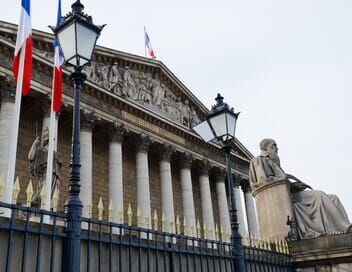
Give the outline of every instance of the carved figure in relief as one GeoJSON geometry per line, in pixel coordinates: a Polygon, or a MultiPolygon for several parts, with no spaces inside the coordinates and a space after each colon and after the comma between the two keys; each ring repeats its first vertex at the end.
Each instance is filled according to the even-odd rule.
{"type": "MultiPolygon", "coordinates": [[[[280,159],[278,155],[278,149],[276,143],[273,139],[263,139],[260,143],[261,155],[251,161],[249,174],[251,186],[253,191],[262,187],[269,183],[278,182],[285,180],[295,180],[290,183],[291,191],[291,199],[296,223],[298,234],[300,238],[314,237],[320,234],[328,233],[332,233],[344,231],[352,231],[352,227],[344,208],[337,196],[327,194],[321,191],[314,190],[308,185],[304,183],[292,175],[284,172],[280,165],[280,159]]],[[[283,217],[283,222],[286,220],[283,217]]]]}
{"type": "Polygon", "coordinates": [[[175,106],[176,116],[176,120],[181,123],[182,123],[182,118],[183,104],[181,100],[181,97],[177,97],[176,99],[175,106]]]}
{"type": "Polygon", "coordinates": [[[123,83],[122,96],[126,96],[130,98],[133,98],[135,93],[135,86],[134,81],[131,75],[131,73],[128,66],[126,66],[125,69],[123,76],[123,83]]]}
{"type": "MultiPolygon", "coordinates": [[[[33,143],[30,150],[28,154],[28,161],[29,159],[31,173],[33,177],[38,177],[38,182],[34,193],[32,199],[32,206],[38,207],[41,200],[40,198],[40,194],[44,184],[46,181],[46,174],[48,150],[49,136],[49,132],[47,129],[43,132],[42,139],[38,136],[33,143]]],[[[59,170],[61,169],[62,163],[57,157],[56,152],[54,153],[53,170],[53,174],[51,188],[51,196],[52,198],[55,188],[59,189],[60,181],[59,170]]]]}
{"type": "Polygon", "coordinates": [[[143,104],[147,104],[148,105],[152,103],[152,98],[150,90],[149,91],[147,87],[148,85],[148,81],[147,77],[140,74],[137,78],[136,76],[136,90],[137,96],[136,100],[143,104]]]}
{"type": "Polygon", "coordinates": [[[118,67],[118,63],[113,63],[110,69],[109,74],[109,84],[108,89],[114,93],[114,94],[121,95],[121,88],[122,80],[119,71],[118,67]]]}
{"type": "Polygon", "coordinates": [[[191,110],[191,117],[190,119],[191,127],[193,127],[200,123],[200,120],[198,116],[194,107],[192,107],[191,110]]]}
{"type": "Polygon", "coordinates": [[[191,110],[189,105],[189,101],[190,100],[186,99],[183,105],[182,110],[182,123],[183,125],[188,127],[190,126],[190,122],[191,110]]]}
{"type": "Polygon", "coordinates": [[[152,92],[152,104],[156,106],[160,106],[162,99],[163,98],[165,93],[162,87],[161,86],[160,80],[158,74],[155,74],[154,78],[151,81],[150,85],[152,92]]]}
{"type": "Polygon", "coordinates": [[[109,84],[110,86],[109,82],[110,78],[109,75],[110,69],[110,65],[103,65],[101,68],[101,78],[102,84],[105,89],[109,89],[109,84]]]}
{"type": "Polygon", "coordinates": [[[85,68],[87,77],[87,79],[93,82],[96,82],[96,76],[95,67],[96,65],[92,63],[90,66],[86,66],[85,68]]]}

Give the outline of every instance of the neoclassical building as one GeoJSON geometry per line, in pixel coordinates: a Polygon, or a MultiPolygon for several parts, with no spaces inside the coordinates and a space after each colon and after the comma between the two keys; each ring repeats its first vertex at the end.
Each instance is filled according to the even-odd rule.
{"type": "MultiPolygon", "coordinates": [[[[81,190],[80,196],[84,206],[84,216],[98,217],[97,207],[100,197],[106,208],[110,202],[114,209],[112,218],[108,218],[107,208],[102,218],[120,223],[126,221],[129,208],[133,210],[133,223],[146,228],[152,224],[146,221],[156,213],[170,223],[168,231],[175,232],[176,217],[186,221],[189,228],[184,230],[184,234],[193,235],[191,227],[199,221],[210,229],[220,226],[225,230],[230,228],[229,218],[224,154],[216,143],[205,143],[191,128],[204,119],[207,108],[162,62],[98,46],[93,57],[92,65],[85,70],[88,77],[82,88],[81,97],[81,190]]],[[[39,31],[33,31],[33,68],[30,94],[22,99],[20,124],[17,153],[16,174],[19,178],[21,190],[17,203],[25,203],[26,198],[25,190],[29,180],[33,180],[34,188],[38,180],[32,176],[29,166],[28,153],[34,140],[48,128],[50,109],[50,96],[52,84],[53,58],[53,35],[39,31]]],[[[0,174],[7,175],[10,136],[14,107],[15,85],[12,70],[12,61],[17,29],[15,25],[0,21],[0,83],[1,95],[0,118],[0,174]]],[[[253,201],[248,183],[248,168],[252,155],[237,139],[233,144],[233,172],[236,183],[235,193],[239,212],[240,229],[243,235],[249,232],[254,236],[259,235],[253,201]],[[244,202],[239,201],[242,193],[244,202]]],[[[72,124],[73,86],[69,78],[70,71],[65,69],[63,79],[63,103],[61,111],[58,116],[57,153],[62,163],[60,174],[60,193],[58,210],[63,210],[67,197],[70,162],[72,124]]],[[[1,200],[11,199],[8,194],[12,191],[7,189],[1,200]]]]}

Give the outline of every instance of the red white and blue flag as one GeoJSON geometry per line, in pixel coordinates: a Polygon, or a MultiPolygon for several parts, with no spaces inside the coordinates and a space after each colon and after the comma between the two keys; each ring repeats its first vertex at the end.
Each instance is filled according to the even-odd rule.
{"type": "MultiPolygon", "coordinates": [[[[64,58],[61,51],[57,38],[55,38],[54,43],[54,48],[55,52],[54,59],[54,64],[53,85],[53,103],[52,103],[54,112],[58,112],[60,108],[62,100],[62,67],[64,62],[64,58]]],[[[56,27],[58,27],[61,23],[61,0],[59,0],[58,3],[58,7],[57,22],[56,27]]]]}
{"type": "Polygon", "coordinates": [[[18,28],[15,52],[13,60],[13,70],[14,76],[17,82],[19,77],[22,77],[22,86],[20,86],[23,95],[28,95],[30,88],[30,83],[32,67],[32,32],[31,28],[30,5],[30,0],[21,0],[21,7],[20,22],[18,28]],[[20,62],[20,58],[23,51],[25,54],[23,63],[20,62]],[[22,65],[22,67],[19,66],[22,65]]]}
{"type": "Polygon", "coordinates": [[[150,39],[146,31],[146,28],[144,28],[145,36],[145,46],[148,50],[148,53],[150,57],[155,58],[156,58],[154,51],[151,44],[150,39]]]}

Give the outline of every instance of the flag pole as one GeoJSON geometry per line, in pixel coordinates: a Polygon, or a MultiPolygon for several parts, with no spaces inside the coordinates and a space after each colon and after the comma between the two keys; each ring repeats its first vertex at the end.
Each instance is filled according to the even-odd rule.
{"type": "MultiPolygon", "coordinates": [[[[51,207],[51,195],[52,187],[53,173],[54,155],[56,139],[56,114],[53,110],[54,93],[54,76],[53,78],[53,88],[51,100],[50,116],[49,129],[49,135],[48,156],[47,160],[46,179],[46,187],[45,185],[46,193],[46,197],[44,205],[44,209],[49,211],[51,207]]],[[[44,218],[45,221],[49,221],[49,218],[44,218]]],[[[44,222],[47,223],[49,222],[44,222]]]]}
{"type": "MultiPolygon", "coordinates": [[[[12,198],[14,179],[15,173],[16,159],[18,136],[21,105],[23,82],[24,63],[25,59],[26,47],[24,44],[21,49],[20,56],[18,76],[17,80],[16,89],[15,104],[14,111],[13,124],[11,134],[10,143],[8,168],[7,175],[5,191],[4,202],[8,203],[12,203],[12,198]]],[[[10,210],[7,209],[4,213],[5,216],[10,216],[10,210]]]]}
{"type": "Polygon", "coordinates": [[[145,59],[147,57],[146,52],[146,44],[145,40],[146,34],[146,28],[144,25],[144,53],[145,59]]]}

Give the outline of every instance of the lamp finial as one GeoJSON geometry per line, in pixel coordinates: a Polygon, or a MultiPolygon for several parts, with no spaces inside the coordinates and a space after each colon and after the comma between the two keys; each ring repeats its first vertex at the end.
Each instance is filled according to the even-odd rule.
{"type": "Polygon", "coordinates": [[[76,2],[72,4],[71,9],[72,7],[72,12],[75,13],[82,13],[83,9],[84,9],[84,5],[79,1],[81,0],[77,0],[76,2]]]}

